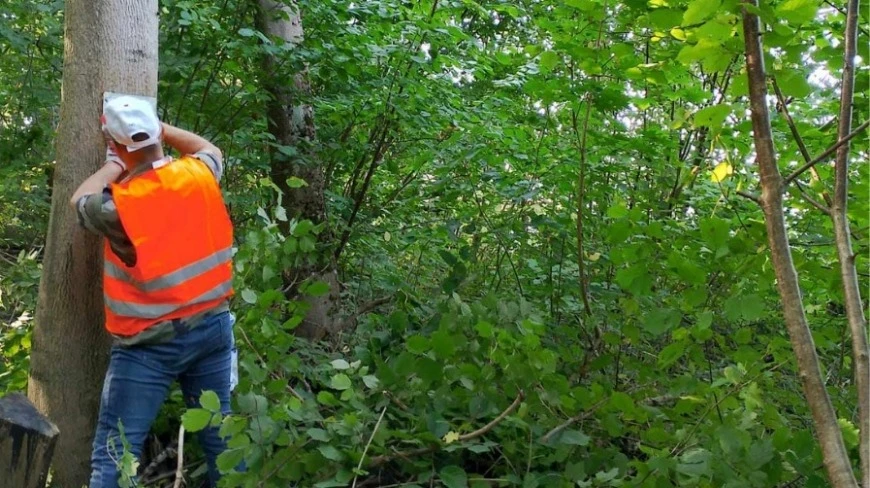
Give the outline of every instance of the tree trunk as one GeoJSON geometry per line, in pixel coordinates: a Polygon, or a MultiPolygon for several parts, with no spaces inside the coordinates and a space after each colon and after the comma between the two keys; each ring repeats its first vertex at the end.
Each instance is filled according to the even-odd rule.
{"type": "Polygon", "coordinates": [[[79,227],[75,213],[68,204],[71,194],[79,184],[102,164],[105,148],[100,130],[99,117],[102,110],[102,93],[108,91],[157,96],[158,22],[156,0],[125,1],[121,0],[67,0],[65,4],[65,47],[60,120],[56,142],[56,158],[51,211],[34,328],[28,396],[39,410],[56,422],[61,432],[54,461],[54,480],[59,487],[79,487],[87,483],[90,471],[90,455],[103,378],[108,357],[109,336],[104,332],[101,278],[101,242],[79,227]]]}
{"type": "MultiPolygon", "coordinates": [[[[820,443],[825,468],[832,485],[838,488],[857,487],[857,481],[854,476],[835,413],[822,377],[812,336],[804,312],[797,274],[791,257],[783,209],[783,180],[778,169],[772,136],[767,101],[767,88],[759,21],[757,16],[744,9],[743,18],[751,115],[757,162],[759,167],[762,191],[760,202],[764,213],[769,244],[779,293],[781,297],[785,322],[796,357],[800,379],[812,413],[817,437],[820,443]]],[[[745,0],[746,4],[757,7],[757,0],[745,0]]]]}
{"type": "MultiPolygon", "coordinates": [[[[316,225],[326,222],[323,169],[310,146],[316,137],[313,108],[294,99],[293,94],[310,94],[310,85],[305,72],[295,74],[290,85],[280,71],[280,66],[273,55],[266,53],[263,59],[263,87],[271,96],[267,111],[269,132],[276,138],[276,143],[290,149],[282,151],[271,148],[271,177],[282,193],[282,203],[289,218],[308,219],[316,225]],[[303,179],[308,185],[293,189],[287,181],[292,177],[303,179]]],[[[289,298],[305,300],[311,306],[305,319],[296,330],[297,335],[311,339],[320,339],[328,333],[335,332],[341,322],[335,315],[339,294],[334,260],[329,252],[323,252],[318,262],[305,264],[282,271],[289,298]],[[325,281],[331,288],[327,294],[317,297],[299,297],[299,286],[305,281],[325,281]]],[[[269,37],[296,46],[303,41],[302,19],[298,9],[272,0],[258,0],[258,28],[269,37]]],[[[325,231],[319,235],[321,241],[328,239],[329,233],[325,231]]],[[[281,229],[287,234],[289,226],[285,222],[281,229]]]]}
{"type": "Polygon", "coordinates": [[[58,433],[56,426],[38,412],[25,396],[18,393],[12,393],[0,399],[0,464],[4,469],[4,475],[0,479],[0,488],[44,488],[58,433]]]}
{"type": "MultiPolygon", "coordinates": [[[[835,161],[835,192],[831,212],[842,279],[844,288],[845,308],[851,332],[854,363],[854,372],[858,397],[858,411],[860,434],[860,458],[863,486],[870,487],[870,351],[868,351],[867,322],[864,313],[856,268],[855,257],[852,249],[847,208],[850,144],[847,142],[838,148],[835,161]]],[[[838,140],[844,139],[851,133],[857,35],[857,24],[859,0],[849,0],[848,7],[845,40],[844,66],[842,76],[840,110],[838,132],[838,140]]]]}

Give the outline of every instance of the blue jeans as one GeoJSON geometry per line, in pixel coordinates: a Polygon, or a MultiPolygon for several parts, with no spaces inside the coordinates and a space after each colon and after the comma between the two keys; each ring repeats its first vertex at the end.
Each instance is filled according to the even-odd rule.
{"type": "MultiPolygon", "coordinates": [[[[168,394],[172,382],[178,378],[187,407],[199,407],[199,397],[204,390],[213,390],[219,396],[222,414],[230,414],[230,380],[233,319],[228,312],[207,316],[202,323],[190,330],[179,329],[171,341],[159,344],[124,347],[116,345],[112,348],[110,362],[104,383],[98,422],[91,459],[92,471],[89,488],[114,488],[118,486],[119,471],[116,464],[123,452],[118,425],[120,421],[132,455],[140,457],[146,436],[168,394]]],[[[210,486],[216,486],[219,475],[215,463],[216,458],[227,446],[218,433],[218,427],[209,427],[198,433],[200,443],[207,457],[210,486]]]]}

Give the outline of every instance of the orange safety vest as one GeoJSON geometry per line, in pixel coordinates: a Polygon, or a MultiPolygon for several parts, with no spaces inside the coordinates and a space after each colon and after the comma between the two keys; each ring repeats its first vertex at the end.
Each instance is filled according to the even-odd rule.
{"type": "Polygon", "coordinates": [[[210,169],[201,161],[191,156],[185,156],[179,159],[154,163],[154,168],[128,181],[111,185],[112,195],[122,225],[136,252],[136,264],[129,268],[114,254],[107,240],[104,252],[104,292],[106,327],[111,334],[129,337],[161,321],[190,316],[216,306],[232,294],[232,226],[218,185],[210,169]]]}

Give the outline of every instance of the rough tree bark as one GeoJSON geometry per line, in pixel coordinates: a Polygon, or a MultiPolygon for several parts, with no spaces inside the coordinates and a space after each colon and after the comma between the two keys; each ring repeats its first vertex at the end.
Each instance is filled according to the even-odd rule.
{"type": "MultiPolygon", "coordinates": [[[[296,73],[289,82],[282,74],[279,61],[273,54],[263,54],[263,87],[271,96],[267,112],[269,130],[279,145],[295,149],[292,156],[273,148],[271,152],[271,177],[282,193],[282,203],[289,217],[310,220],[316,225],[326,221],[324,193],[324,172],[310,146],[316,137],[313,108],[294,99],[294,94],[310,94],[310,86],[306,72],[296,73]],[[308,184],[300,188],[291,188],[286,181],[295,176],[308,184]]],[[[334,260],[329,253],[323,253],[319,262],[303,264],[283,272],[287,297],[305,300],[311,307],[304,320],[296,330],[297,335],[315,340],[337,331],[341,323],[336,314],[339,293],[334,260]],[[305,281],[325,281],[331,288],[326,295],[316,297],[299,297],[299,286],[305,281]]],[[[296,6],[270,0],[258,0],[257,26],[267,36],[295,46],[303,41],[302,17],[296,6]]],[[[328,229],[320,234],[321,240],[330,238],[328,229]]],[[[287,231],[288,227],[285,222],[281,230],[287,231]]]]}
{"type": "Polygon", "coordinates": [[[103,91],[111,91],[156,96],[158,67],[158,33],[157,0],[67,0],[65,4],[64,61],[60,123],[55,145],[56,157],[51,211],[34,328],[28,395],[37,408],[57,424],[60,434],[55,453],[53,478],[58,487],[79,487],[86,484],[90,473],[89,460],[102,383],[108,356],[109,337],[104,331],[101,289],[101,249],[99,240],[78,227],[74,212],[67,203],[75,187],[102,164],[105,150],[99,124],[103,91]]]}
{"type": "MultiPolygon", "coordinates": [[[[798,279],[790,251],[783,209],[783,180],[779,172],[773,142],[767,102],[767,90],[759,18],[744,8],[743,19],[752,126],[762,191],[760,201],[764,214],[769,244],[779,293],[781,297],[785,322],[796,358],[803,389],[812,413],[816,434],[820,444],[825,468],[832,486],[839,488],[858,487],[857,481],[853,473],[834,409],[829,398],[820,369],[814,343],[804,311],[798,279]]],[[[757,0],[745,0],[745,4],[757,7],[757,0]]]]}
{"type": "MultiPolygon", "coordinates": [[[[861,437],[859,449],[863,487],[870,487],[870,351],[868,351],[867,322],[864,314],[856,267],[856,262],[851,243],[847,206],[850,144],[847,142],[838,148],[835,160],[835,189],[831,212],[832,221],[844,290],[845,308],[851,333],[854,362],[854,372],[858,396],[858,412],[861,437]]],[[[854,88],[857,27],[859,0],[849,0],[848,5],[845,38],[844,69],[842,74],[838,140],[842,140],[850,134],[852,125],[852,111],[854,88]]]]}
{"type": "Polygon", "coordinates": [[[44,488],[58,433],[57,428],[36,410],[26,397],[18,393],[12,393],[0,399],[0,465],[5,470],[0,478],[0,488],[44,488]]]}

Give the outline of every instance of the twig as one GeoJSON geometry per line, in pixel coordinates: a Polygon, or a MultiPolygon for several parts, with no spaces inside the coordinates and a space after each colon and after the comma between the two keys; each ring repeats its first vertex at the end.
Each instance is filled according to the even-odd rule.
{"type": "Polygon", "coordinates": [[[170,458],[177,456],[176,446],[170,445],[161,451],[145,469],[142,473],[140,479],[144,484],[148,484],[154,480],[151,480],[155,472],[163,462],[170,458]]]}
{"type": "Polygon", "coordinates": [[[384,395],[394,403],[401,409],[406,412],[410,412],[410,408],[403,402],[396,397],[392,392],[385,390],[384,395]]]}
{"type": "Polygon", "coordinates": [[[359,318],[380,306],[390,302],[393,297],[391,296],[383,296],[385,297],[378,298],[361,305],[355,313],[347,317],[341,321],[341,325],[337,330],[344,330],[348,328],[359,318]]]}
{"type": "MultiPolygon", "coordinates": [[[[376,467],[385,464],[398,458],[409,460],[415,457],[435,452],[440,449],[441,445],[433,445],[425,447],[405,451],[397,451],[392,454],[373,457],[369,463],[369,467],[376,467]]],[[[516,399],[498,416],[495,419],[484,426],[470,433],[459,436],[458,441],[465,441],[472,440],[485,434],[491,430],[502,421],[516,409],[524,398],[524,392],[520,391],[516,399]]]]}
{"type": "Polygon", "coordinates": [[[524,398],[524,392],[520,391],[514,402],[497,417],[485,426],[470,433],[459,436],[459,441],[467,441],[481,436],[487,433],[518,407],[520,403],[524,398]]]}
{"type": "Polygon", "coordinates": [[[609,401],[609,397],[600,401],[593,405],[587,410],[570,418],[550,431],[539,439],[541,443],[546,444],[555,436],[562,432],[563,430],[577,422],[584,420],[595,414],[596,410],[609,401]]]}
{"type": "Polygon", "coordinates": [[[787,185],[801,174],[807,170],[825,159],[835,152],[839,147],[848,142],[857,135],[864,131],[870,124],[870,120],[866,121],[845,137],[841,139],[827,149],[821,154],[812,160],[802,166],[795,171],[784,180],[784,184],[787,185]]]}
{"type": "MultiPolygon", "coordinates": [[[[795,123],[788,110],[787,102],[777,82],[775,77],[771,75],[772,86],[779,101],[779,106],[802,156],[808,164],[812,159],[800,134],[795,123]]],[[[832,201],[830,196],[826,190],[821,193],[827,205],[823,205],[814,199],[797,183],[798,190],[803,198],[824,213],[830,216],[832,201]]],[[[812,167],[811,170],[816,181],[821,179],[815,167],[812,167]]]]}
{"type": "MultiPolygon", "coordinates": [[[[806,192],[800,182],[796,181],[796,186],[802,197],[813,206],[829,216],[831,215],[831,209],[827,206],[824,205],[813,198],[806,192]]],[[[826,200],[830,198],[825,191],[824,195],[826,198],[826,200]]]]}
{"type": "Polygon", "coordinates": [[[179,427],[179,435],[178,446],[177,467],[175,476],[176,476],[173,488],[181,488],[183,481],[183,458],[184,440],[184,436],[185,430],[183,424],[179,427]]]}
{"type": "MultiPolygon", "coordinates": [[[[242,327],[237,328],[241,333],[242,337],[257,357],[262,365],[265,366],[268,364],[253,345],[246,333],[242,327]]],[[[304,402],[304,398],[288,383],[287,388],[289,392],[299,400],[304,402]]],[[[286,379],[280,377],[274,371],[269,375],[274,379],[286,379]]]]}
{"type": "Polygon", "coordinates": [[[352,488],[356,488],[358,475],[361,470],[367,452],[371,444],[374,437],[378,430],[382,420],[387,410],[387,405],[385,405],[383,409],[368,440],[361,457],[356,470],[352,485],[352,488]]]}
{"type": "Polygon", "coordinates": [[[759,205],[761,205],[761,201],[759,197],[758,196],[748,192],[741,190],[740,190],[736,192],[737,194],[754,202],[759,205]]]}

